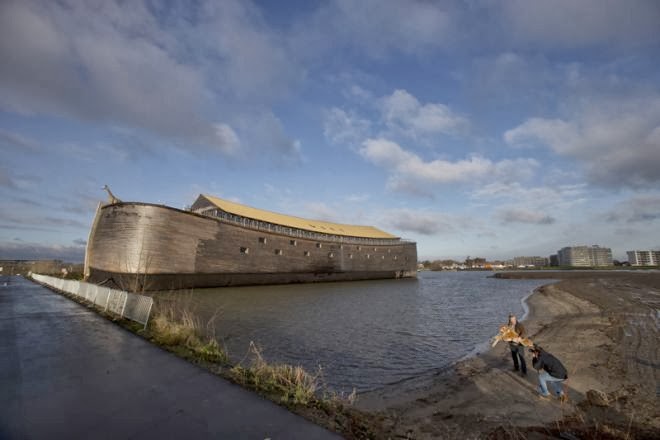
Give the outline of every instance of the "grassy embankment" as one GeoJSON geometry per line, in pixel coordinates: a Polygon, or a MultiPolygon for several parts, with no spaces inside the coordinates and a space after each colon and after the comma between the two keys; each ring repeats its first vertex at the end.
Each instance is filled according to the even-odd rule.
{"type": "Polygon", "coordinates": [[[311,374],[301,367],[284,364],[271,364],[266,361],[255,344],[251,342],[248,354],[241,362],[233,364],[229,357],[216,338],[213,324],[218,315],[217,312],[205,325],[193,314],[185,299],[171,302],[157,302],[150,324],[144,333],[145,337],[177,354],[199,363],[215,364],[215,371],[237,382],[273,397],[285,404],[289,403],[307,405],[316,398],[316,394],[320,389],[320,375],[311,374]]]}
{"type": "Polygon", "coordinates": [[[215,316],[204,326],[189,309],[185,308],[177,310],[177,306],[170,304],[165,306],[161,305],[157,308],[144,336],[182,356],[196,361],[215,364],[233,380],[268,394],[277,396],[281,402],[306,405],[314,399],[319,388],[319,377],[308,372],[301,367],[284,364],[270,364],[265,361],[260,351],[255,344],[251,343],[246,366],[242,363],[232,364],[229,357],[215,337],[212,324],[215,316]]]}
{"type": "Polygon", "coordinates": [[[165,303],[156,303],[146,330],[141,324],[112,315],[78,297],[63,292],[59,293],[97,312],[128,330],[173,353],[215,374],[254,391],[267,398],[316,423],[341,434],[347,439],[371,439],[380,438],[380,422],[375,417],[352,407],[356,397],[355,391],[347,395],[332,391],[324,384],[320,368],[316,373],[310,373],[301,366],[269,363],[255,344],[251,342],[247,355],[239,363],[233,363],[215,336],[214,322],[217,314],[204,324],[193,314],[184,296],[178,295],[182,300],[165,303]]]}
{"type": "Polygon", "coordinates": [[[146,330],[138,330],[137,333],[176,354],[189,360],[216,374],[252,390],[329,429],[341,433],[344,437],[352,439],[366,439],[379,438],[379,421],[373,416],[362,412],[352,407],[356,397],[355,390],[348,395],[335,392],[324,384],[321,369],[312,374],[301,366],[271,363],[264,359],[260,349],[254,343],[250,343],[247,355],[239,362],[233,363],[215,336],[214,322],[217,318],[217,313],[204,325],[191,310],[184,295],[178,295],[181,300],[165,304],[159,303],[146,330]]]}

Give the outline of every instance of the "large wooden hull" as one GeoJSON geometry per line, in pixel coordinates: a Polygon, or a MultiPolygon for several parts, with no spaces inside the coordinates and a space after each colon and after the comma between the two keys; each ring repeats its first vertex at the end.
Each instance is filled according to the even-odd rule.
{"type": "Polygon", "coordinates": [[[99,283],[104,282],[126,290],[158,290],[205,287],[297,283],[415,277],[417,256],[416,243],[394,240],[371,244],[369,240],[348,243],[341,241],[303,238],[253,229],[222,220],[164,206],[141,203],[121,203],[99,207],[88,242],[85,273],[89,281],[99,283]]]}

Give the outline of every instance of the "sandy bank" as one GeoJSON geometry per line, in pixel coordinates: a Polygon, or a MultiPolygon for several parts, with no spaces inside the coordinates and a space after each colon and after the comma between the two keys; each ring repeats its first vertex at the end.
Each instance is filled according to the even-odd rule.
{"type": "Polygon", "coordinates": [[[508,271],[495,272],[492,277],[502,279],[552,279],[565,280],[574,279],[597,278],[601,279],[608,278],[619,278],[633,276],[656,276],[660,274],[660,270],[650,269],[627,270],[623,269],[612,270],[606,269],[578,269],[574,270],[538,270],[534,271],[530,270],[508,271]]]}
{"type": "MultiPolygon", "coordinates": [[[[660,273],[595,272],[583,277],[576,272],[567,272],[567,279],[539,288],[528,300],[530,312],[525,324],[532,339],[562,360],[569,372],[568,386],[570,402],[563,405],[555,400],[547,401],[539,399],[536,392],[537,374],[531,368],[526,378],[511,371],[512,364],[507,344],[500,344],[487,352],[459,363],[450,371],[412,380],[360,396],[357,407],[380,417],[386,436],[421,439],[434,438],[553,438],[562,433],[572,433],[579,438],[657,438],[660,433],[657,392],[660,363],[658,346],[660,293],[660,273]],[[590,390],[600,390],[609,399],[605,406],[598,406],[596,400],[586,398],[590,390]]],[[[527,353],[528,366],[532,357],[527,353]]]]}

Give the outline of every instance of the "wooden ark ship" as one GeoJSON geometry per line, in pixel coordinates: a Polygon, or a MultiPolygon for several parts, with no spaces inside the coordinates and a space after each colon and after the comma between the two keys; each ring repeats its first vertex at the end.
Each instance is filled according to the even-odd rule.
{"type": "Polygon", "coordinates": [[[374,227],[341,224],[300,218],[257,209],[207,195],[200,195],[189,210],[181,210],[166,206],[139,202],[121,202],[111,194],[111,203],[99,205],[89,236],[85,259],[85,276],[88,281],[134,291],[226,286],[297,283],[416,277],[417,255],[416,243],[402,239],[374,227]]]}

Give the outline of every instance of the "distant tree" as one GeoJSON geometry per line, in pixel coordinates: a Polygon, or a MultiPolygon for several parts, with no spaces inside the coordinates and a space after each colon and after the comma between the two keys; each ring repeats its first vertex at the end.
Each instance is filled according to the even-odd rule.
{"type": "Polygon", "coordinates": [[[440,260],[434,260],[432,263],[431,261],[428,267],[429,269],[435,271],[442,270],[442,266],[439,261],[440,260]]]}

